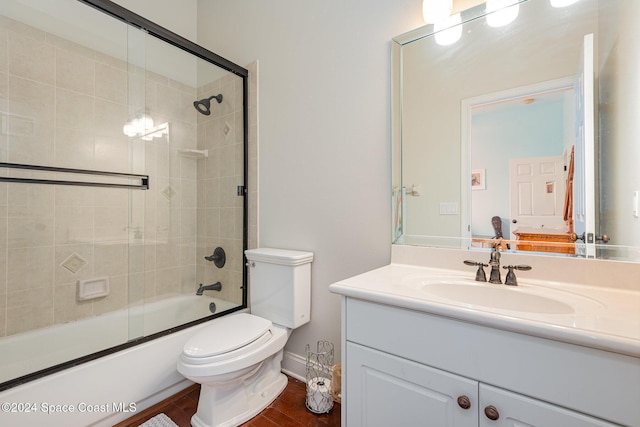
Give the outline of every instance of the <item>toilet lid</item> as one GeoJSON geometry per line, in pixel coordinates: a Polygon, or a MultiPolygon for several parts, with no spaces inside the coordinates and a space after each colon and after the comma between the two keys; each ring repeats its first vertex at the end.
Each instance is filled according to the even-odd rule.
{"type": "Polygon", "coordinates": [[[247,345],[254,341],[266,333],[272,327],[272,322],[266,319],[246,313],[240,313],[240,314],[228,316],[216,319],[187,341],[184,347],[184,354],[194,358],[201,358],[210,357],[226,353],[247,345]]]}

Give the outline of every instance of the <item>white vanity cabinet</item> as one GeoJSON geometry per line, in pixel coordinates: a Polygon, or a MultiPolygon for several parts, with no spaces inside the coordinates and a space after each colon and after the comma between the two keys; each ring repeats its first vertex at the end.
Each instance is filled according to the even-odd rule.
{"type": "Polygon", "coordinates": [[[545,426],[575,427],[617,426],[611,423],[540,401],[498,388],[480,383],[479,388],[479,406],[480,413],[478,426],[483,427],[509,427],[532,426],[547,427],[545,426]]]}
{"type": "Polygon", "coordinates": [[[497,329],[422,312],[346,297],[343,301],[343,425],[350,427],[403,426],[464,427],[468,426],[495,427],[535,426],[542,427],[640,426],[640,364],[637,358],[497,329]]]}
{"type": "Polygon", "coordinates": [[[347,394],[346,425],[351,426],[384,427],[391,426],[486,427],[520,426],[599,427],[616,425],[572,411],[491,386],[405,359],[352,343],[347,343],[347,394]]]}
{"type": "Polygon", "coordinates": [[[474,427],[478,427],[477,406],[478,387],[477,382],[366,347],[347,342],[347,391],[343,394],[347,396],[346,425],[374,427],[403,426],[474,427]],[[457,404],[458,399],[463,407],[468,409],[463,409],[457,404]]]}

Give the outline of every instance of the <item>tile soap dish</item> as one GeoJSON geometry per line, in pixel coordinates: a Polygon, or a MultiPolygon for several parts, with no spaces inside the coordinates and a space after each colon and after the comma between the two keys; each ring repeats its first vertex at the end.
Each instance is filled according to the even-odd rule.
{"type": "Polygon", "coordinates": [[[103,297],[109,294],[109,277],[101,277],[85,280],[78,280],[78,300],[83,301],[103,297]]]}

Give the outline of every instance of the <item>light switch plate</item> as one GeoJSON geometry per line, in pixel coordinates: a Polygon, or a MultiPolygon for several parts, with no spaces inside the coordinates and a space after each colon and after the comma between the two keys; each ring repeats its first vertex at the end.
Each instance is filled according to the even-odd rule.
{"type": "Polygon", "coordinates": [[[440,202],[439,209],[440,216],[441,215],[455,215],[459,214],[459,206],[457,202],[440,202]]]}

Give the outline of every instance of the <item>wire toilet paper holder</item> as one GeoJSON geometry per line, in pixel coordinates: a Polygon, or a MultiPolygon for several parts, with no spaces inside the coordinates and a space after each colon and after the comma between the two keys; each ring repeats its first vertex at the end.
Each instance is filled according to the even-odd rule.
{"type": "Polygon", "coordinates": [[[334,356],[334,346],[330,341],[318,340],[315,352],[311,351],[311,347],[308,343],[305,347],[306,359],[306,398],[305,402],[307,409],[316,414],[328,413],[333,408],[333,400],[331,391],[332,368],[334,356]]]}

